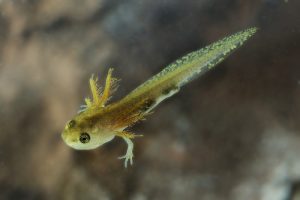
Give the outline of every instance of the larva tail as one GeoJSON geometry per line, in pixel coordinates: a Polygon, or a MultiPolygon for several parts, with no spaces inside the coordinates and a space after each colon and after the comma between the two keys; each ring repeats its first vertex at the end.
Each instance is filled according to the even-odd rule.
{"type": "Polygon", "coordinates": [[[129,94],[126,98],[129,98],[141,96],[145,93],[154,93],[158,95],[165,91],[169,89],[167,87],[179,88],[188,82],[209,70],[216,66],[216,65],[222,61],[236,49],[244,44],[243,43],[253,35],[254,35],[257,30],[258,29],[254,27],[234,34],[230,36],[224,38],[206,47],[196,51],[190,53],[180,59],[169,65],[163,70],[159,73],[141,85],[129,94]]]}

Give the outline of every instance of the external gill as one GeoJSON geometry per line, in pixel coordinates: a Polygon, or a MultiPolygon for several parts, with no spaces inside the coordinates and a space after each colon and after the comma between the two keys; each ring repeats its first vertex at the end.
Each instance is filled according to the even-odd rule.
{"type": "Polygon", "coordinates": [[[110,68],[107,75],[105,83],[105,86],[104,91],[98,84],[98,78],[93,75],[91,77],[89,81],[91,93],[92,93],[92,100],[89,98],[85,98],[85,105],[80,106],[80,108],[79,112],[85,111],[87,109],[94,107],[99,107],[97,108],[104,107],[110,98],[112,94],[116,91],[117,87],[117,79],[112,77],[113,68],[110,68]]]}

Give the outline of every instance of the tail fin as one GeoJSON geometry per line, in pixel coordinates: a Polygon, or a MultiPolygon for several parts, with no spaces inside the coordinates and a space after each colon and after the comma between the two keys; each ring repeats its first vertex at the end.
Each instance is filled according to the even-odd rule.
{"type": "Polygon", "coordinates": [[[230,36],[224,38],[206,47],[196,51],[190,53],[180,59],[169,65],[163,70],[159,73],[141,85],[129,94],[127,97],[136,97],[141,95],[145,92],[161,90],[165,90],[164,86],[170,86],[179,88],[200,75],[214,67],[222,61],[236,49],[244,44],[243,43],[253,35],[254,35],[257,30],[258,29],[254,27],[234,34],[230,36]]]}

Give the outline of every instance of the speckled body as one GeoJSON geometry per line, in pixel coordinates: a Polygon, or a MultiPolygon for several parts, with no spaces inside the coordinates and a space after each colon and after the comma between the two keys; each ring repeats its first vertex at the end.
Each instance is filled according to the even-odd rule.
{"type": "Polygon", "coordinates": [[[112,70],[110,68],[106,81],[105,89],[101,91],[97,84],[97,79],[91,78],[90,83],[93,99],[93,101],[86,99],[86,104],[85,108],[75,116],[72,120],[68,122],[62,134],[64,141],[70,146],[76,149],[84,150],[93,149],[111,140],[116,136],[122,137],[128,145],[127,154],[121,158],[125,158],[125,168],[129,159],[132,164],[133,152],[133,144],[131,139],[137,136],[124,130],[128,127],[131,126],[138,121],[145,118],[145,116],[161,102],[178,92],[183,85],[214,67],[223,60],[238,47],[239,47],[256,32],[257,28],[251,28],[244,31],[242,31],[218,41],[202,49],[190,53],[166,67],[165,69],[138,87],[118,102],[107,105],[105,105],[109,98],[113,90],[114,80],[111,76],[112,70]]]}

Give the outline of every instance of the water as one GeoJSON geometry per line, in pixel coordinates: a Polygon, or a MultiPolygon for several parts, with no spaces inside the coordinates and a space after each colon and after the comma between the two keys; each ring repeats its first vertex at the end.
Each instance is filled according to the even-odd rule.
{"type": "Polygon", "coordinates": [[[245,1],[217,0],[182,1],[178,0],[153,1],[147,0],[88,0],[84,1],[68,0],[35,1],[1,0],[0,5],[0,147],[0,199],[16,200],[55,199],[78,200],[111,199],[138,200],[159,199],[251,200],[255,199],[274,200],[299,200],[300,164],[300,84],[300,72],[298,55],[300,51],[300,1],[292,0],[245,1]],[[112,100],[118,100],[171,62],[187,53],[205,46],[228,35],[253,26],[260,27],[258,33],[216,68],[182,88],[180,92],[160,105],[143,121],[130,129],[133,133],[145,135],[134,140],[134,165],[126,169],[117,157],[124,154],[127,145],[119,138],[93,151],[75,151],[64,144],[60,136],[65,124],[77,111],[89,94],[88,80],[92,73],[97,74],[103,84],[108,67],[115,67],[114,75],[121,79],[120,85],[112,100]]]}

